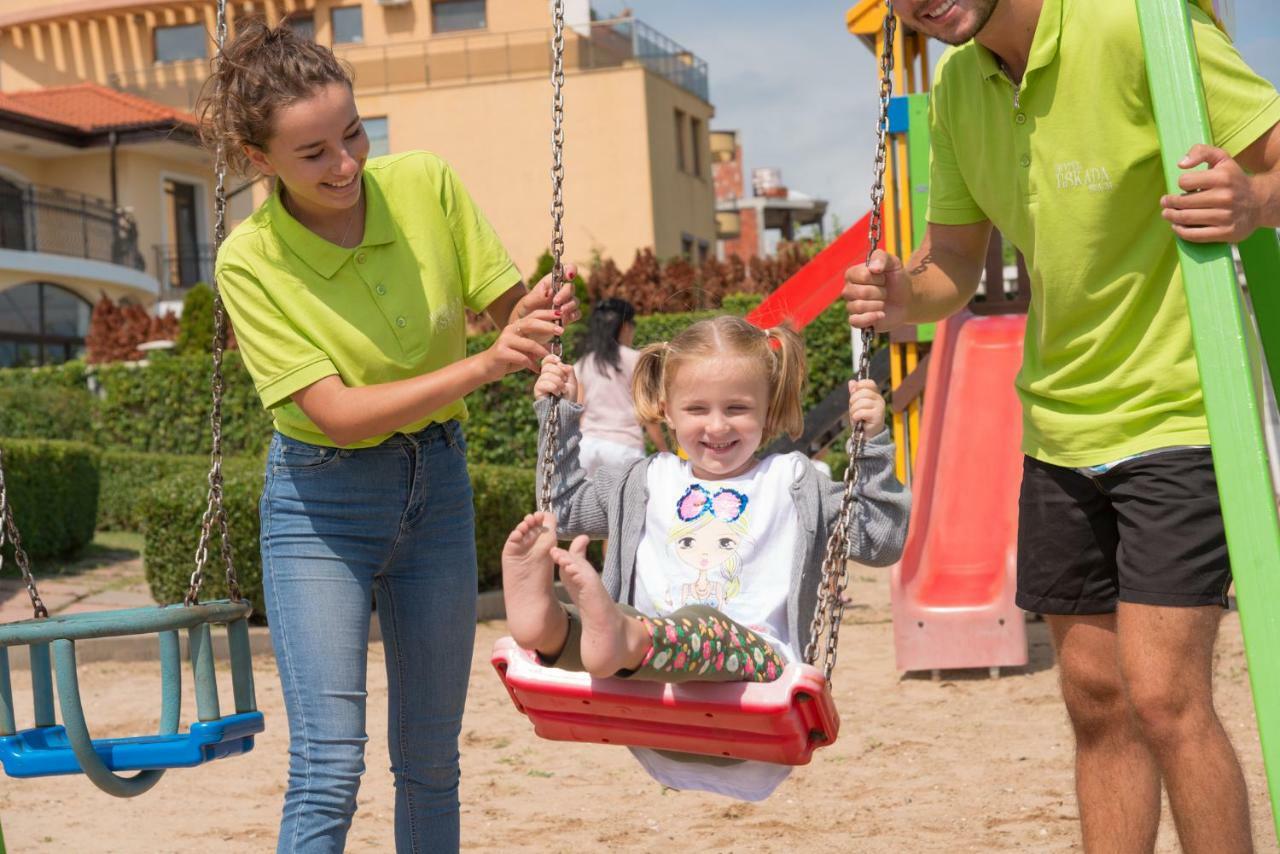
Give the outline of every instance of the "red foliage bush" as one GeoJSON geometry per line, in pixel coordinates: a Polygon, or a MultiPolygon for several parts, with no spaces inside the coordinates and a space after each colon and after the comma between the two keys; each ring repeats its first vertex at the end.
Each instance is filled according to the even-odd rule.
{"type": "Polygon", "coordinates": [[[144,356],[137,346],[148,341],[164,339],[174,340],[178,332],[178,319],[171,311],[162,316],[154,316],[141,306],[131,304],[119,305],[104,295],[94,307],[86,340],[86,361],[90,364],[138,360],[144,356]]]}

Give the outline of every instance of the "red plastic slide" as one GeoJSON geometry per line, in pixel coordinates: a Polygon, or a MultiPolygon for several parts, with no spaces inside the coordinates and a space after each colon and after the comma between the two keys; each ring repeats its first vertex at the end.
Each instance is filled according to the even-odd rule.
{"type": "Polygon", "coordinates": [[[869,213],[848,229],[766,298],[759,306],[747,315],[746,320],[760,328],[768,329],[785,323],[798,332],[839,298],[844,286],[844,274],[849,267],[866,260],[869,232],[869,213]]]}
{"type": "Polygon", "coordinates": [[[921,440],[915,467],[912,516],[903,558],[892,574],[893,617],[897,666],[900,671],[1017,666],[1027,663],[1024,614],[1014,605],[1018,496],[1021,480],[1021,410],[1013,382],[1021,362],[1025,315],[978,316],[965,312],[939,325],[928,370],[921,440]]]}

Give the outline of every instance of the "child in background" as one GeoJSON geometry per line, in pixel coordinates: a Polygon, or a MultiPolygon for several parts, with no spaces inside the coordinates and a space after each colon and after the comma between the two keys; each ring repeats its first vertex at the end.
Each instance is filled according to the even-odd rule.
{"type": "MultiPolygon", "coordinates": [[[[636,417],[631,394],[632,377],[640,353],[631,347],[636,331],[634,306],[623,299],[607,298],[596,304],[589,317],[584,352],[577,364],[578,402],[582,404],[580,462],[589,477],[602,465],[632,462],[645,457],[645,433],[636,417]]],[[[660,452],[668,448],[657,424],[650,424],[647,433],[660,452]]]]}

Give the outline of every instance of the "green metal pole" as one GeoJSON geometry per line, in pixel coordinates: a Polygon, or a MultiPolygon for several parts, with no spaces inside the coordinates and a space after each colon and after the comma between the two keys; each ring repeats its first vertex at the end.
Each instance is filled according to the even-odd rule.
{"type": "MultiPolygon", "coordinates": [[[[1224,244],[1193,244],[1177,241],[1200,374],[1261,742],[1278,837],[1280,833],[1280,654],[1280,533],[1280,526],[1262,426],[1261,391],[1248,348],[1244,313],[1230,247],[1224,244]]],[[[1213,142],[1186,3],[1163,0],[1136,0],[1168,192],[1178,194],[1179,161],[1194,144],[1213,142]]]]}

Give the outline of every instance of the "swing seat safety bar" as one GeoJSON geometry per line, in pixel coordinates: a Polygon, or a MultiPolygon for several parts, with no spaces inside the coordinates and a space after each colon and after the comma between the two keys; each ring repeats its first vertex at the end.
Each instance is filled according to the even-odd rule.
{"type": "Polygon", "coordinates": [[[496,642],[491,661],[518,710],[530,718],[537,735],[550,740],[622,745],[793,765],[808,764],[815,749],[835,743],[840,721],[826,681],[818,669],[806,664],[789,664],[780,678],[770,683],[688,683],[677,685],[616,679],[595,679],[588,675],[541,666],[532,652],[520,648],[508,637],[496,642]]]}

